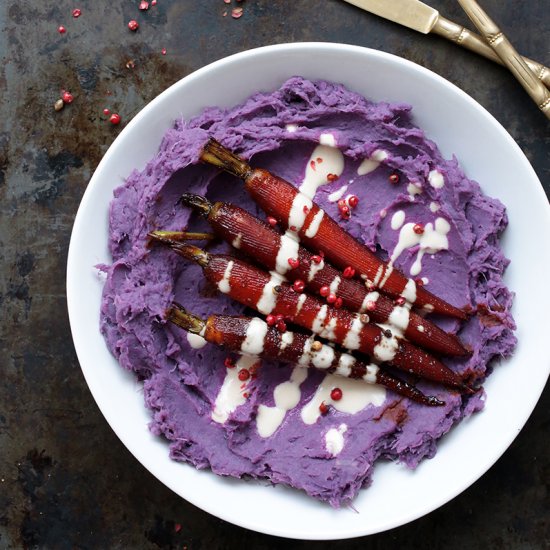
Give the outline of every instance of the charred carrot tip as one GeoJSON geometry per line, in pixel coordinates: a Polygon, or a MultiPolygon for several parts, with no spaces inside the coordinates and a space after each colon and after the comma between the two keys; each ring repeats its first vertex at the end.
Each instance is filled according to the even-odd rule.
{"type": "Polygon", "coordinates": [[[153,232],[148,235],[153,239],[169,246],[177,253],[184,258],[194,261],[204,268],[210,262],[210,255],[204,250],[193,245],[185,244],[169,238],[164,237],[157,232],[153,232]]]}
{"type": "Polygon", "coordinates": [[[446,404],[445,402],[440,400],[434,396],[426,396],[426,399],[425,404],[431,406],[443,406],[446,404]]]}
{"type": "Polygon", "coordinates": [[[187,259],[194,261],[200,265],[200,266],[204,267],[209,264],[210,259],[210,255],[205,251],[195,246],[191,245],[177,243],[170,245],[173,250],[181,256],[187,259]]]}
{"type": "Polygon", "coordinates": [[[459,387],[458,385],[458,389],[465,393],[469,395],[471,395],[475,394],[478,390],[469,386],[468,385],[463,383],[459,387]]]}
{"type": "Polygon", "coordinates": [[[204,216],[208,216],[212,208],[212,203],[202,196],[194,194],[187,193],[182,195],[178,201],[179,204],[183,204],[189,207],[198,212],[204,216]]]}
{"type": "Polygon", "coordinates": [[[195,240],[211,240],[215,238],[215,235],[208,233],[193,232],[173,231],[156,230],[149,233],[148,236],[151,240],[171,245],[172,244],[176,244],[182,241],[195,240]]]}
{"type": "Polygon", "coordinates": [[[170,321],[186,331],[196,334],[198,334],[205,328],[205,321],[187,311],[183,306],[176,302],[173,302],[171,307],[166,311],[166,318],[170,321]]]}
{"type": "Polygon", "coordinates": [[[210,139],[204,147],[200,159],[206,162],[227,171],[244,180],[250,174],[251,170],[250,166],[243,160],[224,147],[214,139],[210,139]]]}

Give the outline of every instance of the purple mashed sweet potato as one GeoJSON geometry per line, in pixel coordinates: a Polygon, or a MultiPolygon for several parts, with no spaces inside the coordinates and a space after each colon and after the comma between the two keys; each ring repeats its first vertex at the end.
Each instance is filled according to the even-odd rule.
{"type": "MultiPolygon", "coordinates": [[[[340,220],[336,197],[353,194],[360,199],[350,219],[341,224],[385,260],[390,258],[401,241],[406,222],[444,229],[425,246],[420,242],[406,247],[395,259],[395,265],[407,275],[421,278],[427,289],[452,304],[474,312],[467,322],[432,317],[442,328],[457,333],[472,353],[466,358],[444,358],[445,364],[479,385],[490,372],[493,359],[510,356],[516,343],[511,313],[512,295],[501,280],[508,262],[500,250],[498,239],[508,222],[502,203],[483,195],[477,183],[465,177],[456,159],[444,160],[437,148],[412,121],[410,106],[371,102],[337,84],[295,77],[274,92],[257,94],[229,111],[212,107],[190,121],[178,121],[166,134],[158,152],[142,172],[134,172],[116,192],[110,208],[110,249],[114,263],[108,267],[101,312],[101,329],[109,347],[122,366],[144,381],[145,403],[152,411],[151,431],[170,441],[170,457],[222,475],[257,478],[293,486],[336,507],[349,503],[361,488],[370,485],[375,461],[381,458],[399,461],[414,469],[422,459],[435,456],[437,440],[463,418],[482,409],[485,396],[482,390],[470,397],[425,381],[418,382],[418,388],[447,402],[444,407],[425,407],[380,388],[364,387],[372,396],[358,412],[349,413],[336,405],[312,423],[305,423],[303,412],[326,377],[322,372],[310,370],[298,381],[289,382],[294,367],[263,361],[257,375],[233,390],[238,399],[225,415],[212,415],[229,370],[224,364],[227,353],[211,344],[199,348],[183,331],[165,321],[165,312],[174,298],[195,314],[205,317],[212,313],[241,313],[246,310],[203,280],[201,270],[162,246],[148,247],[147,233],[152,230],[208,229],[203,222],[176,202],[184,191],[206,195],[209,199],[233,202],[263,218],[240,181],[198,161],[201,149],[211,136],[258,167],[263,167],[299,186],[322,133],[332,135],[346,162],[338,179],[319,188],[314,198],[329,215],[340,220]],[[278,401],[273,391],[282,385],[296,396],[296,406],[286,404],[273,435],[263,436],[258,432],[257,417],[260,407],[274,408],[278,401]],[[399,182],[391,183],[390,174],[399,174],[399,182]],[[364,159],[374,160],[365,168],[364,159]]],[[[215,241],[208,250],[229,250],[229,246],[215,241]]]]}

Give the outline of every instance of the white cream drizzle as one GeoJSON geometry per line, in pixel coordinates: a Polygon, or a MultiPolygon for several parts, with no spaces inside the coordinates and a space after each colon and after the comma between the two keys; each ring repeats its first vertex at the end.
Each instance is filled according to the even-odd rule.
{"type": "Polygon", "coordinates": [[[331,405],[338,411],[349,414],[356,414],[371,404],[377,406],[381,405],[384,401],[386,396],[386,392],[385,388],[379,385],[367,385],[361,380],[346,379],[339,376],[327,374],[310,400],[301,410],[301,418],[306,425],[311,425],[315,423],[321,414],[319,407],[323,401],[327,405],[331,405]],[[330,396],[332,389],[339,387],[342,391],[342,398],[337,401],[332,400],[330,396]]]}
{"type": "Polygon", "coordinates": [[[328,195],[328,201],[332,203],[336,202],[341,199],[347,190],[348,186],[349,185],[344,185],[332,193],[328,195]]]}
{"type": "MultiPolygon", "coordinates": [[[[303,228],[306,218],[313,205],[312,200],[303,193],[300,192],[295,195],[289,214],[288,225],[294,235],[303,228]]],[[[289,235],[292,239],[292,234],[289,235]]]]}
{"type": "Polygon", "coordinates": [[[339,428],[331,428],[325,435],[325,447],[328,453],[334,457],[341,453],[344,447],[344,434],[347,430],[347,424],[340,424],[339,428]]]}
{"type": "Polygon", "coordinates": [[[420,195],[423,191],[421,186],[419,183],[413,182],[415,183],[409,183],[407,187],[407,191],[409,195],[410,199],[414,200],[415,195],[420,195]]]}
{"type": "Polygon", "coordinates": [[[307,298],[307,296],[305,293],[301,293],[299,297],[297,303],[296,311],[295,313],[296,315],[299,314],[307,298]]]}
{"type": "Polygon", "coordinates": [[[288,261],[289,258],[298,258],[299,244],[292,231],[287,230],[284,235],[281,236],[279,250],[276,259],[276,271],[280,274],[285,274],[290,268],[288,261]]]}
{"type": "Polygon", "coordinates": [[[379,323],[378,326],[384,331],[389,330],[392,336],[388,337],[383,334],[379,343],[374,347],[373,352],[374,357],[379,361],[384,362],[391,362],[395,356],[399,344],[395,335],[395,329],[391,325],[379,323]]]}
{"type": "Polygon", "coordinates": [[[450,224],[443,218],[440,217],[435,220],[435,224],[427,223],[422,234],[418,234],[414,232],[415,223],[408,223],[403,226],[400,231],[399,238],[390,260],[390,265],[392,265],[403,251],[412,247],[419,246],[416,259],[410,269],[410,274],[414,276],[418,275],[422,268],[422,259],[425,253],[434,254],[442,250],[447,250],[449,246],[447,235],[450,230],[450,224]]]}
{"type": "Polygon", "coordinates": [[[322,270],[325,266],[324,260],[320,260],[322,261],[318,263],[311,261],[310,269],[308,273],[308,282],[311,282],[315,277],[318,272],[322,270]]]}
{"type": "Polygon", "coordinates": [[[410,314],[410,304],[406,304],[402,306],[395,306],[390,314],[388,318],[388,322],[391,326],[392,332],[398,332],[397,336],[402,336],[407,329],[409,324],[410,314]]]}
{"type": "Polygon", "coordinates": [[[224,272],[223,278],[218,282],[218,288],[221,292],[226,294],[230,292],[230,278],[232,269],[234,264],[233,260],[228,262],[228,263],[224,272]]]}
{"type": "Polygon", "coordinates": [[[187,333],[187,340],[192,349],[200,349],[204,347],[207,343],[207,341],[201,335],[188,332],[187,333]]]}
{"type": "Polygon", "coordinates": [[[416,283],[413,279],[409,279],[406,284],[401,294],[403,298],[412,304],[416,301],[417,295],[417,288],[416,283]]]}
{"type": "Polygon", "coordinates": [[[320,139],[320,145],[317,146],[312,153],[306,167],[305,177],[298,190],[311,199],[315,196],[318,188],[323,185],[329,183],[328,177],[330,173],[338,177],[342,174],[344,167],[344,158],[342,153],[336,146],[336,140],[332,134],[321,134],[320,139]]]}
{"type": "Polygon", "coordinates": [[[312,324],[312,329],[311,329],[313,333],[320,333],[324,327],[324,323],[328,312],[328,307],[325,303],[319,310],[312,324]]]}
{"type": "Polygon", "coordinates": [[[305,233],[306,237],[311,238],[315,237],[319,229],[321,223],[325,214],[323,210],[319,208],[319,210],[315,215],[313,219],[310,223],[305,233]]]}
{"type": "Polygon", "coordinates": [[[393,271],[393,267],[390,263],[390,265],[386,265],[384,268],[383,275],[384,273],[383,277],[380,282],[379,285],[380,288],[383,288],[390,276],[393,271]]]}
{"type": "MultiPolygon", "coordinates": [[[[406,301],[402,306],[398,305],[394,306],[388,317],[388,324],[393,335],[403,337],[409,325],[410,319],[410,312],[412,305],[416,300],[417,294],[417,287],[415,281],[411,279],[409,279],[406,284],[401,294],[401,295],[406,301]]],[[[387,325],[378,325],[383,328],[387,325]]]]}
{"type": "Polygon", "coordinates": [[[437,212],[440,208],[440,207],[439,203],[435,202],[431,202],[429,206],[431,212],[433,213],[437,212]]]}
{"type": "Polygon", "coordinates": [[[375,291],[367,293],[367,294],[364,299],[359,310],[360,313],[364,313],[364,312],[368,311],[367,305],[371,302],[375,304],[379,297],[379,293],[375,291]]]}
{"type": "Polygon", "coordinates": [[[445,185],[445,181],[442,173],[435,169],[431,171],[430,172],[428,176],[428,180],[430,184],[433,188],[438,189],[442,188],[445,185]]]}
{"type": "Polygon", "coordinates": [[[337,144],[336,139],[334,135],[330,133],[323,133],[320,135],[319,142],[320,144],[326,146],[334,148],[338,145],[337,144]]]}
{"type": "Polygon", "coordinates": [[[335,332],[338,322],[337,318],[332,317],[328,323],[320,331],[318,335],[329,340],[335,340],[336,336],[335,332]]]}
{"type": "Polygon", "coordinates": [[[356,363],[356,359],[352,355],[345,353],[341,353],[335,373],[340,376],[347,377],[351,374],[353,365],[356,363]]]}
{"type": "Polygon", "coordinates": [[[380,164],[380,163],[388,158],[388,152],[384,150],[379,149],[374,151],[370,157],[363,160],[359,166],[356,173],[360,176],[365,175],[374,171],[380,164]]]}
{"type": "Polygon", "coordinates": [[[286,347],[292,344],[294,339],[294,333],[290,331],[285,331],[283,334],[282,332],[280,349],[282,350],[286,349],[286,347]]]}
{"type": "Polygon", "coordinates": [[[297,131],[298,130],[298,126],[295,124],[287,124],[285,128],[288,133],[293,133],[297,131]]]}
{"type": "Polygon", "coordinates": [[[306,339],[303,346],[301,354],[297,362],[298,366],[306,367],[309,365],[311,358],[310,354],[312,345],[314,341],[314,337],[309,337],[311,338],[306,339]]]}
{"type": "Polygon", "coordinates": [[[234,240],[232,242],[232,246],[237,249],[240,249],[242,242],[242,233],[238,233],[238,234],[234,240]]]}
{"type": "Polygon", "coordinates": [[[391,227],[393,230],[397,230],[401,228],[405,220],[405,212],[402,210],[397,210],[393,215],[391,221],[391,227]]]}
{"type": "Polygon", "coordinates": [[[239,406],[246,402],[246,390],[250,382],[250,379],[244,382],[240,380],[238,376],[241,369],[249,369],[254,365],[260,362],[259,357],[249,356],[241,356],[233,368],[227,368],[224,381],[218,393],[211,416],[212,420],[218,423],[225,423],[232,412],[239,406]]]}
{"type": "Polygon", "coordinates": [[[329,288],[330,293],[336,294],[340,285],[341,282],[341,278],[338,274],[333,280],[330,285],[329,288]]]}
{"type": "Polygon", "coordinates": [[[384,266],[382,263],[378,268],[374,279],[373,282],[374,286],[378,288],[379,284],[384,272],[384,266]]]}
{"type": "Polygon", "coordinates": [[[268,325],[262,320],[258,318],[252,318],[247,328],[245,338],[241,346],[241,351],[243,354],[254,355],[259,355],[263,352],[264,346],[264,342],[268,329],[268,325]]]}
{"type": "Polygon", "coordinates": [[[355,350],[359,348],[361,343],[360,334],[364,326],[363,322],[361,320],[360,315],[356,315],[353,320],[351,326],[346,335],[342,344],[345,349],[351,350],[355,350]]]}
{"type": "Polygon", "coordinates": [[[260,436],[264,438],[269,437],[274,434],[277,429],[282,423],[287,412],[297,406],[301,398],[300,386],[307,377],[308,372],[307,369],[300,367],[295,367],[292,372],[290,380],[277,385],[274,390],[274,406],[268,406],[261,404],[258,409],[256,420],[257,429],[260,436]]]}
{"type": "Polygon", "coordinates": [[[367,371],[363,377],[363,380],[370,384],[376,384],[377,380],[377,374],[379,370],[378,366],[373,364],[369,364],[368,366],[367,364],[367,371]]]}
{"type": "Polygon", "coordinates": [[[275,308],[277,300],[277,295],[274,291],[274,288],[282,283],[284,279],[280,274],[274,271],[270,271],[270,279],[264,286],[261,296],[256,305],[256,309],[262,314],[267,315],[275,308]]]}
{"type": "Polygon", "coordinates": [[[311,358],[311,362],[313,366],[319,369],[328,369],[332,364],[335,358],[335,353],[334,349],[330,346],[326,345],[322,345],[320,349],[316,351],[310,350],[309,354],[311,358]]]}

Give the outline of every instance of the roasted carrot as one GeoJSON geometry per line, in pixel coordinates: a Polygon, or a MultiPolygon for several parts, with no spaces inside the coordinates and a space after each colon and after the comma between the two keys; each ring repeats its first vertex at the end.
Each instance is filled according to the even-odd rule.
{"type": "Polygon", "coordinates": [[[288,182],[262,169],[252,169],[246,161],[236,156],[212,138],[205,146],[201,156],[202,160],[225,170],[244,180],[246,189],[256,202],[268,215],[273,217],[305,246],[314,251],[322,250],[329,261],[342,270],[350,266],[370,283],[393,298],[402,297],[416,306],[431,311],[461,319],[467,318],[465,312],[434,295],[422,287],[418,286],[390,264],[386,264],[364,245],[355,239],[313,201],[288,182]]]}
{"type": "Polygon", "coordinates": [[[278,320],[277,316],[282,316],[286,320],[308,329],[326,339],[337,343],[349,350],[355,350],[371,355],[379,362],[387,362],[401,369],[424,378],[469,391],[459,376],[435,358],[396,335],[389,329],[384,329],[369,322],[369,315],[352,313],[342,309],[336,309],[305,293],[298,292],[290,285],[284,282],[279,274],[266,272],[231,256],[211,254],[194,246],[178,243],[170,244],[174,251],[185,258],[196,262],[202,267],[206,279],[217,286],[219,290],[241,303],[267,316],[267,324],[276,324],[278,329],[282,331],[286,330],[286,322],[278,320]]]}
{"type": "MultiPolygon", "coordinates": [[[[216,234],[270,270],[274,270],[294,282],[299,289],[301,285],[317,294],[334,303],[336,307],[342,305],[351,311],[362,313],[367,312],[373,322],[390,324],[395,329],[402,332],[406,338],[424,348],[446,355],[463,355],[468,354],[457,337],[447,333],[426,319],[413,312],[402,297],[394,301],[373,289],[367,289],[364,284],[352,278],[352,268],[348,266],[344,272],[339,271],[318,255],[313,254],[299,244],[291,237],[279,233],[270,226],[238,206],[229,203],[217,202],[213,204],[203,197],[191,194],[185,194],[180,198],[181,202],[199,212],[205,217],[216,234]],[[288,262],[288,255],[295,257],[299,261],[293,270],[288,262]]],[[[153,232],[159,237],[164,237],[158,232],[153,232]]]]}
{"type": "Polygon", "coordinates": [[[380,384],[416,402],[430,406],[440,406],[446,404],[433,396],[427,396],[414,386],[386,372],[378,366],[360,361],[350,354],[338,352],[330,346],[323,344],[312,336],[286,331],[282,333],[274,327],[270,327],[262,319],[238,316],[212,315],[205,321],[191,314],[178,304],[174,302],[167,313],[168,320],[187,331],[203,336],[207,341],[224,347],[228,350],[240,353],[256,355],[262,358],[273,359],[305,367],[317,369],[326,373],[363,381],[372,384],[380,384]]]}

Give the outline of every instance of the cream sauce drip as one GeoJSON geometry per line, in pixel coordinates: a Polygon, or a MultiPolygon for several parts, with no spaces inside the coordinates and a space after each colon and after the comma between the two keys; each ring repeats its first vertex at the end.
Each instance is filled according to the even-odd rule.
{"type": "Polygon", "coordinates": [[[186,334],[187,340],[192,349],[200,349],[204,347],[207,343],[207,341],[201,335],[188,332],[186,334]]]}
{"type": "Polygon", "coordinates": [[[395,328],[387,324],[378,323],[378,326],[384,331],[388,330],[392,333],[390,337],[383,334],[378,344],[374,347],[373,354],[378,361],[385,362],[391,362],[396,354],[399,344],[395,334],[395,328]]]}
{"type": "Polygon", "coordinates": [[[270,274],[270,279],[264,286],[261,296],[256,305],[256,309],[262,314],[267,315],[272,312],[276,305],[277,295],[274,291],[274,288],[282,283],[284,279],[279,273],[272,271],[270,274]]]}
{"type": "Polygon", "coordinates": [[[325,447],[328,453],[334,457],[341,453],[344,447],[344,435],[347,431],[347,424],[340,424],[339,428],[331,428],[325,435],[325,447]]]}
{"type": "Polygon", "coordinates": [[[413,183],[409,183],[407,187],[407,191],[409,195],[410,200],[414,200],[415,196],[420,194],[423,192],[420,184],[412,182],[413,183]]]}
{"type": "Polygon", "coordinates": [[[221,292],[226,294],[230,292],[230,278],[232,269],[234,264],[233,260],[230,260],[227,265],[222,278],[218,283],[218,288],[221,292]]]}
{"type": "Polygon", "coordinates": [[[380,164],[380,163],[388,158],[388,153],[384,150],[378,149],[373,152],[370,158],[364,159],[357,169],[357,172],[359,176],[365,175],[374,171],[380,164]]]}
{"type": "Polygon", "coordinates": [[[264,349],[264,342],[268,329],[268,325],[262,320],[258,318],[252,318],[247,328],[245,338],[241,345],[241,351],[243,354],[254,355],[260,355],[264,349]]]}
{"type": "Polygon", "coordinates": [[[436,170],[431,170],[428,176],[428,180],[430,184],[433,188],[438,189],[442,188],[445,184],[444,176],[443,175],[440,171],[436,170]]]}
{"type": "Polygon", "coordinates": [[[298,259],[299,244],[293,232],[288,229],[282,237],[281,236],[280,245],[276,259],[276,271],[280,274],[284,275],[291,268],[288,262],[289,258],[298,259]]]}
{"type": "Polygon", "coordinates": [[[232,242],[232,246],[237,249],[240,249],[242,242],[242,233],[238,233],[238,234],[234,240],[232,242]]]}
{"type": "Polygon", "coordinates": [[[362,313],[368,311],[368,307],[370,303],[371,303],[375,304],[379,297],[379,293],[375,291],[367,293],[361,305],[359,312],[362,313]]]}
{"type": "Polygon", "coordinates": [[[324,210],[320,209],[315,215],[313,219],[310,223],[305,233],[306,237],[311,238],[315,237],[318,231],[324,216],[324,210]]]}
{"type": "Polygon", "coordinates": [[[211,416],[212,420],[222,424],[226,422],[231,414],[238,407],[246,402],[246,398],[247,388],[250,382],[250,379],[244,382],[240,380],[238,376],[241,369],[249,369],[254,365],[260,363],[260,358],[252,356],[241,356],[233,368],[227,368],[224,381],[218,393],[211,416]]]}
{"type": "Polygon", "coordinates": [[[274,406],[268,406],[261,404],[258,409],[256,420],[257,429],[260,436],[264,438],[269,437],[274,434],[282,423],[288,411],[296,407],[300,401],[301,395],[300,386],[307,377],[308,372],[307,369],[300,367],[294,367],[290,379],[287,381],[277,385],[274,390],[274,406]]]}
{"type": "Polygon", "coordinates": [[[311,282],[315,277],[318,272],[322,270],[325,266],[324,260],[320,260],[322,261],[318,263],[311,261],[310,268],[308,274],[308,282],[311,282]]]}
{"type": "Polygon", "coordinates": [[[407,223],[401,228],[398,242],[395,247],[390,260],[390,264],[393,264],[404,250],[419,246],[416,258],[410,269],[410,274],[414,276],[418,275],[422,268],[422,259],[425,253],[434,254],[442,250],[448,250],[449,244],[447,235],[450,230],[450,225],[446,219],[440,217],[436,219],[434,224],[430,223],[426,224],[422,234],[415,233],[414,229],[415,223],[407,223]]]}
{"type": "Polygon", "coordinates": [[[301,293],[299,297],[297,303],[296,311],[295,313],[297,316],[300,312],[307,298],[307,296],[305,293],[301,293]]]}
{"type": "Polygon", "coordinates": [[[301,418],[306,425],[312,425],[317,421],[321,414],[319,407],[323,402],[327,405],[331,405],[338,411],[349,414],[355,414],[359,412],[369,405],[379,406],[384,402],[386,395],[386,391],[384,387],[377,385],[365,385],[364,381],[348,379],[329,374],[325,377],[310,400],[301,410],[301,418]],[[342,398],[337,401],[331,399],[330,394],[334,388],[340,388],[342,391],[342,398]]]}
{"type": "Polygon", "coordinates": [[[336,202],[341,199],[347,190],[348,189],[348,185],[344,185],[337,190],[332,193],[328,195],[328,201],[332,203],[336,202]]]}
{"type": "Polygon", "coordinates": [[[359,348],[361,344],[361,340],[360,335],[364,327],[359,315],[356,315],[353,320],[351,326],[346,335],[342,344],[345,349],[351,350],[355,350],[359,348]]]}
{"type": "Polygon", "coordinates": [[[299,188],[300,193],[311,199],[315,196],[318,188],[330,182],[329,175],[340,177],[344,168],[344,158],[342,153],[336,146],[336,140],[332,134],[322,134],[320,137],[320,144],[313,151],[307,165],[304,179],[299,188]]]}
{"type": "Polygon", "coordinates": [[[405,212],[402,210],[397,210],[393,215],[391,221],[391,227],[393,230],[397,230],[401,228],[405,220],[405,212]]]}

